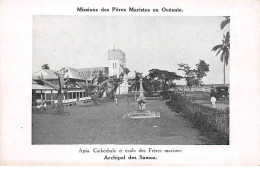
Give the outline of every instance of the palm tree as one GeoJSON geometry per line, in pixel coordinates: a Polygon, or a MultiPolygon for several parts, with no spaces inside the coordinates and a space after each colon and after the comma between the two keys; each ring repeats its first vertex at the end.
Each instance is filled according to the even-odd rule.
{"type": "Polygon", "coordinates": [[[221,26],[220,24],[222,30],[226,25],[230,23],[230,16],[225,16],[225,20],[221,22],[221,26]]]}
{"type": "Polygon", "coordinates": [[[217,52],[216,55],[221,54],[220,58],[221,62],[224,62],[224,69],[223,67],[224,73],[224,85],[225,83],[225,66],[228,65],[228,61],[230,56],[229,50],[230,52],[230,34],[228,31],[225,36],[225,33],[223,36],[222,44],[216,45],[212,50],[213,52],[217,52]]]}
{"type": "Polygon", "coordinates": [[[136,91],[138,91],[140,86],[140,80],[139,82],[140,78],[141,75],[143,74],[136,71],[135,72],[135,78],[130,80],[131,82],[131,84],[129,88],[129,91],[135,91],[135,101],[137,97],[136,95],[136,91]]]}
{"type": "MultiPolygon", "coordinates": [[[[99,99],[103,94],[105,92],[107,83],[111,82],[111,79],[107,79],[101,82],[97,85],[93,84],[83,84],[76,82],[76,83],[78,86],[86,91],[86,93],[91,94],[90,97],[91,95],[91,100],[93,101],[94,105],[98,105],[99,103],[99,99]]],[[[95,81],[93,80],[96,79],[96,77],[93,77],[95,78],[91,81],[95,81]]]]}
{"type": "Polygon", "coordinates": [[[129,88],[130,91],[138,91],[140,86],[140,81],[139,83],[140,77],[140,76],[143,74],[136,71],[135,72],[135,78],[129,81],[131,81],[131,86],[129,88]]]}
{"type": "Polygon", "coordinates": [[[111,92],[112,92],[112,96],[111,94],[112,98],[113,98],[118,88],[119,88],[119,95],[120,93],[120,85],[125,82],[124,81],[125,76],[129,74],[130,70],[126,67],[125,67],[122,65],[120,65],[122,69],[122,71],[119,75],[119,77],[115,76],[111,78],[113,79],[112,84],[113,88],[111,92]]]}
{"type": "Polygon", "coordinates": [[[123,68],[123,72],[119,75],[119,78],[115,77],[111,77],[109,78],[105,76],[104,75],[102,72],[98,72],[100,73],[95,77],[92,80],[91,84],[87,84],[85,85],[78,83],[77,83],[80,88],[85,89],[87,93],[92,93],[91,98],[95,105],[96,105],[99,103],[99,99],[103,94],[105,91],[109,97],[110,95],[110,98],[113,98],[117,89],[123,81],[124,76],[128,74],[130,72],[128,68],[123,68]],[[94,93],[96,94],[93,94],[94,93]]]}

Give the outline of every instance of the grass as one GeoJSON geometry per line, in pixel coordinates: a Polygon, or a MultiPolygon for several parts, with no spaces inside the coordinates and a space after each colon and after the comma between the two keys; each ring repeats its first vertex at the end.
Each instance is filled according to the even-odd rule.
{"type": "Polygon", "coordinates": [[[46,112],[39,114],[32,114],[32,144],[130,144],[165,145],[192,145],[215,144],[214,140],[211,140],[201,134],[201,132],[193,126],[194,125],[182,116],[176,113],[166,106],[165,101],[154,100],[148,101],[146,107],[148,110],[152,110],[160,112],[161,116],[160,118],[148,119],[123,119],[122,117],[127,113],[137,109],[137,104],[134,100],[127,103],[125,100],[120,100],[118,105],[112,102],[103,103],[97,106],[90,105],[87,107],[83,107],[75,106],[65,107],[65,114],[61,115],[46,112]]]}

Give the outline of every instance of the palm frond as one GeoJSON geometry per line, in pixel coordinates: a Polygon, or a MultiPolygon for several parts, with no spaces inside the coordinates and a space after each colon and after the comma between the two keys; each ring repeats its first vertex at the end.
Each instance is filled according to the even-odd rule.
{"type": "Polygon", "coordinates": [[[223,62],[224,57],[224,53],[223,51],[220,58],[221,62],[223,62]]]}
{"type": "Polygon", "coordinates": [[[98,77],[96,76],[92,79],[91,83],[93,84],[98,77]]]}
{"type": "Polygon", "coordinates": [[[225,18],[227,19],[221,22],[221,27],[220,25],[221,29],[221,30],[228,24],[230,23],[230,18],[225,18]]]}
{"type": "Polygon", "coordinates": [[[216,56],[221,52],[223,48],[220,48],[216,54],[216,56]]]}
{"type": "Polygon", "coordinates": [[[224,42],[226,45],[226,47],[227,45],[229,49],[230,47],[230,34],[231,33],[227,32],[225,37],[224,42]]]}
{"type": "Polygon", "coordinates": [[[211,51],[215,51],[213,52],[217,51],[217,50],[222,48],[223,47],[222,43],[221,45],[217,45],[211,49],[213,50],[211,51]]]}
{"type": "Polygon", "coordinates": [[[225,41],[225,42],[229,42],[230,37],[230,33],[228,31],[224,37],[225,41]]]}

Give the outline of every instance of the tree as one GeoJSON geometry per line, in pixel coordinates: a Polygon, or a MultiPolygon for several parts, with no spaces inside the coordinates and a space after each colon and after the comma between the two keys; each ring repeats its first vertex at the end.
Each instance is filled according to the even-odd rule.
{"type": "Polygon", "coordinates": [[[97,83],[100,84],[104,81],[108,79],[108,77],[104,75],[102,71],[100,71],[98,76],[97,79],[97,83]]]}
{"type": "Polygon", "coordinates": [[[76,82],[79,87],[85,90],[86,93],[90,94],[91,98],[92,102],[93,100],[94,105],[98,105],[99,103],[99,98],[101,97],[105,90],[105,86],[111,81],[111,79],[107,79],[101,82],[101,83],[97,85],[91,84],[83,84],[76,82]]]}
{"type": "Polygon", "coordinates": [[[220,55],[220,59],[222,63],[223,61],[224,65],[223,69],[224,75],[224,85],[225,83],[225,66],[229,64],[228,63],[230,55],[229,50],[230,52],[230,34],[228,31],[225,36],[225,33],[223,36],[222,44],[216,45],[212,50],[213,52],[217,52],[216,55],[216,57],[219,53],[220,55]]]}
{"type": "Polygon", "coordinates": [[[178,63],[179,69],[177,70],[180,70],[184,72],[185,73],[185,77],[183,78],[185,78],[187,82],[187,86],[189,86],[189,88],[193,85],[195,85],[196,79],[196,71],[195,69],[191,69],[191,68],[188,64],[180,63],[179,65],[178,63]]]}
{"type": "Polygon", "coordinates": [[[127,67],[125,67],[122,65],[120,65],[123,70],[123,74],[126,75],[127,75],[131,72],[130,71],[127,67]]]}
{"type": "MultiPolygon", "coordinates": [[[[223,65],[224,81],[224,85],[225,83],[225,66],[228,65],[229,58],[230,56],[229,52],[230,48],[230,35],[229,30],[226,34],[226,36],[224,33],[223,37],[222,44],[214,46],[212,50],[213,52],[217,52],[216,55],[216,57],[219,53],[221,54],[220,59],[222,63],[223,61],[224,67],[223,65]]],[[[225,26],[229,24],[230,24],[230,16],[224,16],[225,18],[225,20],[221,22],[220,26],[222,30],[225,26]]]]}
{"type": "MultiPolygon", "coordinates": [[[[113,84],[113,88],[112,92],[114,93],[111,93],[112,95],[111,94],[112,98],[113,98],[118,88],[126,79],[124,79],[126,74],[127,76],[130,72],[130,70],[126,67],[125,67],[122,65],[120,65],[122,69],[122,71],[119,75],[119,77],[115,76],[113,77],[113,81],[112,86],[113,84]]],[[[119,94],[120,92],[120,87],[119,89],[119,94]]]]}
{"type": "Polygon", "coordinates": [[[170,72],[166,70],[155,69],[151,69],[150,71],[149,69],[149,74],[148,76],[152,79],[157,79],[161,81],[162,83],[162,89],[164,92],[168,90],[169,88],[169,83],[173,82],[175,80],[179,80],[183,77],[178,75],[174,72],[170,72]]]}
{"type": "MultiPolygon", "coordinates": [[[[140,76],[142,76],[142,73],[140,73],[136,71],[135,72],[135,78],[130,80],[129,79],[131,86],[130,84],[129,91],[138,91],[140,87],[140,76]]],[[[135,101],[137,97],[136,96],[136,92],[135,95],[135,101]]]]}
{"type": "Polygon", "coordinates": [[[45,65],[41,65],[43,66],[40,68],[45,69],[49,70],[50,68],[48,64],[43,64],[45,65]]]}
{"type": "Polygon", "coordinates": [[[135,78],[130,80],[131,86],[130,84],[129,90],[132,91],[138,91],[140,86],[140,84],[139,79],[140,81],[140,76],[143,74],[136,71],[135,72],[135,78]]]}
{"type": "Polygon", "coordinates": [[[50,82],[43,79],[43,77],[39,76],[38,78],[43,82],[49,86],[53,88],[57,91],[58,91],[58,96],[57,94],[58,100],[58,104],[57,109],[58,107],[58,113],[62,114],[63,112],[64,114],[64,109],[62,99],[63,101],[63,89],[65,85],[69,80],[69,78],[67,77],[65,77],[66,70],[63,68],[59,71],[55,72],[56,76],[57,74],[59,84],[57,85],[54,84],[50,82]]]}
{"type": "Polygon", "coordinates": [[[153,92],[157,92],[156,91],[161,89],[161,85],[160,81],[150,78],[150,76],[148,75],[146,76],[145,76],[142,78],[143,88],[147,93],[148,96],[152,96],[153,92]]]}
{"type": "Polygon", "coordinates": [[[95,87],[97,86],[94,85],[85,83],[85,84],[80,83],[76,82],[76,83],[80,88],[84,89],[87,94],[90,94],[95,93],[95,87]]]}
{"type": "Polygon", "coordinates": [[[122,65],[120,65],[123,71],[119,74],[119,77],[115,76],[112,77],[112,85],[113,87],[110,93],[109,94],[111,98],[113,98],[118,88],[124,81],[125,75],[128,75],[130,71],[127,67],[125,67],[122,65]]]}
{"type": "Polygon", "coordinates": [[[91,98],[95,105],[99,104],[99,98],[101,98],[105,91],[106,92],[107,92],[109,97],[112,98],[113,98],[115,93],[117,89],[123,81],[125,74],[127,74],[130,72],[128,68],[124,68],[122,73],[120,74],[118,78],[115,76],[109,78],[105,76],[104,76],[102,72],[99,72],[99,75],[93,78],[91,84],[83,84],[77,83],[80,88],[85,89],[86,93],[87,93],[91,94],[91,98]]]}
{"type": "Polygon", "coordinates": [[[209,71],[209,64],[207,64],[204,60],[200,60],[198,64],[196,64],[196,68],[195,72],[197,77],[198,83],[198,85],[201,85],[201,79],[206,76],[207,76],[207,74],[209,71]]]}
{"type": "Polygon", "coordinates": [[[81,88],[85,90],[85,92],[91,96],[91,100],[94,102],[94,106],[95,105],[99,104],[99,98],[102,97],[103,93],[106,91],[107,83],[113,81],[106,76],[105,77],[102,71],[100,71],[97,76],[94,77],[89,84],[87,83],[84,84],[76,82],[77,85],[81,88]]]}
{"type": "Polygon", "coordinates": [[[159,81],[157,80],[153,80],[152,83],[153,88],[154,92],[156,92],[161,89],[161,85],[159,81]]]}

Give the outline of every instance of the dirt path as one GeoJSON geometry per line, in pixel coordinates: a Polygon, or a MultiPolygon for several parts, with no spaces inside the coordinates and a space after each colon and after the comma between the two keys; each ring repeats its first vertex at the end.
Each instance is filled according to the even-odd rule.
{"type": "Polygon", "coordinates": [[[137,109],[137,103],[133,101],[128,104],[123,100],[120,100],[118,105],[111,103],[104,103],[99,106],[80,107],[74,106],[66,108],[68,115],[38,114],[33,114],[32,118],[33,122],[32,131],[32,143],[35,144],[139,144],[162,145],[191,145],[212,144],[210,140],[200,134],[200,131],[193,127],[191,123],[180,115],[174,112],[166,106],[165,101],[148,101],[146,108],[149,110],[160,111],[161,117],[157,119],[125,119],[121,118],[127,113],[137,109]]]}

